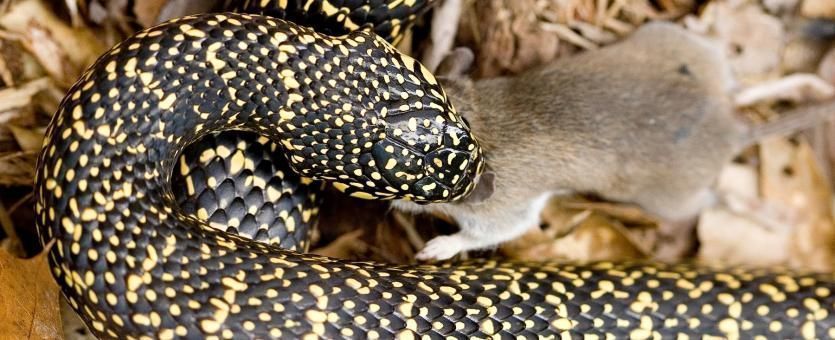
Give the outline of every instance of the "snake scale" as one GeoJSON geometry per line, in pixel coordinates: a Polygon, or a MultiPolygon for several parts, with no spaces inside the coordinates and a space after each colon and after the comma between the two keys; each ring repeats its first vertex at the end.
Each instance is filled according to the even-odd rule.
{"type": "Polygon", "coordinates": [[[428,4],[426,0],[279,1],[241,2],[235,8],[252,14],[205,14],[180,18],[137,33],[102,56],[69,91],[48,129],[36,176],[38,228],[43,244],[51,244],[49,262],[68,302],[97,336],[104,338],[485,338],[628,337],[835,338],[835,278],[831,273],[804,275],[765,271],[719,270],[695,266],[629,263],[562,264],[501,262],[478,260],[455,264],[399,266],[337,260],[303,253],[308,226],[315,218],[319,180],[327,181],[350,196],[379,199],[409,199],[419,202],[451,201],[468,194],[482,166],[481,149],[431,73],[413,59],[396,51],[390,44],[428,4]],[[283,19],[294,20],[340,36],[325,35],[283,19]]]}

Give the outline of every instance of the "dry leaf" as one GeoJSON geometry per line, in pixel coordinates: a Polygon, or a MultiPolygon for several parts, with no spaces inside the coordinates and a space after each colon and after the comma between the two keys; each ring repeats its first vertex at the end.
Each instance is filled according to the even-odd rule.
{"type": "Polygon", "coordinates": [[[367,251],[368,246],[361,238],[364,232],[361,228],[342,235],[336,240],[325,246],[311,251],[311,253],[335,258],[346,259],[353,259],[357,257],[357,254],[361,254],[367,251]]]}
{"type": "Polygon", "coordinates": [[[818,39],[810,39],[801,35],[787,42],[782,58],[781,67],[784,73],[812,73],[818,70],[820,61],[826,52],[829,44],[818,39]]]}
{"type": "Polygon", "coordinates": [[[789,13],[793,12],[797,7],[800,1],[801,0],[763,0],[763,5],[768,12],[772,14],[776,14],[789,13]]]}
{"type": "Polygon", "coordinates": [[[189,0],[168,0],[161,9],[156,19],[157,22],[160,22],[175,18],[197,13],[205,13],[210,12],[215,9],[220,0],[203,0],[199,1],[189,0]]]}
{"type": "Polygon", "coordinates": [[[44,135],[44,131],[41,129],[29,129],[20,127],[13,125],[8,125],[15,139],[22,151],[35,152],[40,151],[43,143],[44,135]]]}
{"type": "Polygon", "coordinates": [[[779,70],[785,36],[783,25],[778,19],[765,13],[757,4],[749,3],[735,4],[728,1],[717,1],[709,4],[702,17],[716,35],[724,44],[731,64],[737,76],[744,82],[752,82],[774,76],[779,70]]]}
{"type": "Polygon", "coordinates": [[[541,26],[537,16],[540,2],[533,0],[491,0],[485,1],[473,2],[469,8],[465,8],[465,14],[462,18],[462,26],[459,31],[468,31],[473,34],[476,56],[476,74],[480,77],[487,77],[510,73],[516,73],[531,67],[551,60],[556,56],[558,44],[557,36],[544,30],[541,26]]]}
{"type": "Polygon", "coordinates": [[[0,39],[0,78],[5,86],[14,86],[23,73],[22,61],[22,54],[19,46],[20,44],[14,41],[6,39],[0,39]]]}
{"type": "Polygon", "coordinates": [[[33,20],[28,23],[26,33],[28,43],[30,51],[52,78],[65,85],[70,85],[77,79],[81,71],[80,67],[72,63],[66,51],[62,49],[50,30],[46,27],[33,20]]]}
{"type": "Polygon", "coordinates": [[[60,307],[62,318],[64,340],[97,340],[97,338],[93,335],[79,316],[64,299],[61,299],[60,307]]]}
{"type": "Polygon", "coordinates": [[[801,14],[806,17],[813,18],[824,18],[835,19],[835,1],[829,0],[803,0],[801,7],[801,14]]]}
{"type": "Polygon", "coordinates": [[[818,75],[825,81],[831,84],[835,85],[835,48],[831,48],[822,58],[818,67],[818,75]]]}
{"type": "Polygon", "coordinates": [[[807,143],[803,142],[795,145],[784,139],[773,138],[764,141],[761,145],[762,171],[762,187],[763,197],[770,202],[776,202],[793,211],[796,218],[793,225],[789,263],[793,266],[811,268],[816,270],[831,271],[835,268],[835,225],[833,221],[831,202],[832,191],[828,183],[822,175],[813,152],[807,143]]]}
{"type": "Polygon", "coordinates": [[[750,106],[762,102],[787,101],[791,101],[796,103],[827,99],[835,96],[835,86],[825,81],[816,75],[812,74],[793,74],[773,80],[762,82],[744,89],[735,95],[734,100],[734,104],[739,107],[750,106]]]}
{"type": "Polygon", "coordinates": [[[37,159],[37,152],[11,152],[13,153],[0,154],[0,186],[31,186],[33,182],[35,166],[37,159]]]}
{"type": "Polygon", "coordinates": [[[18,259],[0,248],[0,321],[0,334],[11,339],[63,339],[59,307],[60,291],[52,276],[47,261],[47,251],[31,259],[18,259]]]}
{"type": "MultiPolygon", "coordinates": [[[[137,20],[143,27],[149,27],[157,23],[157,19],[163,6],[169,1],[166,0],[144,0],[135,2],[133,10],[137,20]]],[[[181,3],[184,1],[175,1],[181,3]]]]}
{"type": "Polygon", "coordinates": [[[771,230],[764,227],[755,220],[743,214],[738,214],[726,208],[712,208],[706,210],[700,215],[698,229],[698,237],[700,244],[698,257],[700,261],[707,263],[714,263],[726,265],[747,265],[761,267],[784,263],[788,257],[788,251],[790,235],[780,230],[771,230]]]}
{"type": "Polygon", "coordinates": [[[5,86],[17,86],[23,82],[44,76],[44,71],[37,60],[31,55],[25,52],[24,44],[21,43],[21,37],[4,31],[0,31],[0,36],[7,35],[11,37],[4,38],[0,38],[0,72],[5,86]]]}
{"type": "Polygon", "coordinates": [[[40,92],[49,88],[52,84],[50,78],[41,78],[29,82],[17,87],[11,88],[7,88],[0,90],[0,112],[10,111],[16,109],[22,108],[30,105],[34,96],[40,92]]]}
{"type": "Polygon", "coordinates": [[[56,80],[66,84],[71,84],[79,75],[80,71],[89,65],[104,51],[104,47],[92,31],[84,27],[72,27],[54,15],[51,10],[38,0],[26,0],[13,4],[12,9],[0,17],[0,26],[23,37],[22,42],[29,52],[35,56],[43,66],[56,80]]]}
{"type": "Polygon", "coordinates": [[[773,225],[776,221],[765,221],[757,215],[758,191],[759,176],[757,170],[745,164],[730,164],[723,169],[718,180],[717,191],[724,199],[723,204],[707,209],[700,215],[697,233],[701,245],[698,256],[701,261],[708,263],[716,263],[728,265],[744,265],[765,266],[784,263],[788,256],[790,232],[785,226],[771,228],[766,225],[773,225]]]}
{"type": "Polygon", "coordinates": [[[542,228],[534,228],[520,238],[502,245],[501,250],[504,255],[512,259],[536,261],[545,261],[557,259],[567,259],[579,261],[612,260],[621,260],[645,257],[654,245],[654,237],[644,238],[642,227],[627,228],[617,219],[606,213],[610,212],[643,222],[647,220],[641,212],[634,212],[633,207],[607,203],[590,202],[570,197],[558,197],[549,201],[542,213],[542,228]]]}
{"type": "Polygon", "coordinates": [[[754,168],[741,165],[732,165],[723,170],[718,186],[724,197],[725,205],[707,210],[701,215],[698,230],[701,246],[699,256],[701,260],[713,263],[762,266],[775,265],[788,265],[794,268],[832,271],[835,259],[835,231],[830,204],[831,189],[819,170],[810,147],[804,141],[796,145],[785,138],[770,138],[760,142],[760,176],[754,168]]]}
{"type": "Polygon", "coordinates": [[[635,224],[655,224],[659,222],[656,219],[649,215],[639,207],[634,205],[608,202],[597,202],[575,201],[565,201],[561,203],[564,207],[574,209],[588,209],[608,215],[624,222],[635,224]]]}
{"type": "Polygon", "coordinates": [[[449,54],[453,46],[463,8],[463,0],[446,0],[434,10],[431,26],[430,42],[429,46],[425,49],[421,59],[422,63],[431,71],[434,72],[445,56],[449,54]]]}
{"type": "Polygon", "coordinates": [[[625,232],[626,229],[620,222],[599,214],[588,214],[569,234],[559,238],[554,238],[551,231],[535,228],[516,240],[509,242],[501,247],[502,254],[513,260],[538,261],[545,261],[559,259],[565,259],[573,261],[591,261],[636,259],[645,257],[645,253],[631,241],[625,232]]]}

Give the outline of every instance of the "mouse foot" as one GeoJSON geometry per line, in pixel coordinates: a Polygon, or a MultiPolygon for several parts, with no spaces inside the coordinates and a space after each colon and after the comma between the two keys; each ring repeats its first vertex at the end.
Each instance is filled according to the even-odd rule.
{"type": "Polygon", "coordinates": [[[671,263],[677,262],[687,255],[693,252],[695,245],[695,230],[696,222],[693,218],[679,221],[663,221],[659,223],[658,234],[658,240],[653,253],[653,259],[660,262],[671,263]]]}
{"type": "Polygon", "coordinates": [[[463,250],[463,244],[464,242],[463,237],[457,234],[440,236],[431,239],[425,246],[416,256],[417,259],[422,261],[433,260],[445,260],[454,256],[463,250]]]}

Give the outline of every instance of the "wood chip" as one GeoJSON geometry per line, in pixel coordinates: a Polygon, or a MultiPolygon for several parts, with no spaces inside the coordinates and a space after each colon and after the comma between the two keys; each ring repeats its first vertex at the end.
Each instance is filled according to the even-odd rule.
{"type": "Polygon", "coordinates": [[[801,8],[801,15],[810,18],[824,18],[835,19],[835,3],[831,0],[803,0],[801,8]]]}
{"type": "Polygon", "coordinates": [[[570,43],[581,47],[587,50],[593,50],[598,48],[599,46],[593,42],[587,39],[581,35],[573,31],[572,29],[565,25],[556,23],[542,23],[541,25],[545,31],[554,33],[561,39],[566,41],[570,43]]]}
{"type": "Polygon", "coordinates": [[[13,152],[11,153],[0,154],[0,186],[29,186],[33,185],[33,180],[35,172],[35,167],[37,160],[37,153],[33,152],[13,152]]]}
{"type": "Polygon", "coordinates": [[[15,109],[19,109],[33,104],[32,103],[33,97],[40,92],[49,88],[53,85],[51,79],[47,78],[41,78],[26,83],[17,87],[7,88],[0,90],[0,112],[10,111],[15,109]]]}
{"type": "Polygon", "coordinates": [[[43,143],[44,136],[44,132],[43,128],[38,128],[32,129],[24,128],[13,125],[8,125],[15,139],[23,152],[36,152],[40,151],[43,143]]]}
{"type": "Polygon", "coordinates": [[[80,75],[80,71],[90,65],[104,50],[104,45],[88,27],[72,27],[54,15],[52,11],[40,1],[34,0],[24,0],[14,4],[11,9],[0,17],[0,25],[8,31],[18,34],[22,38],[21,42],[28,52],[37,58],[54,79],[66,85],[72,84],[80,75]]]}
{"type": "Polygon", "coordinates": [[[833,219],[831,202],[832,190],[820,171],[813,152],[807,143],[802,141],[798,144],[794,144],[783,138],[773,138],[762,142],[761,147],[762,170],[763,176],[762,189],[763,197],[770,202],[776,202],[786,208],[795,210],[794,216],[798,217],[792,233],[792,244],[789,265],[823,271],[835,271],[835,223],[833,219]]]}
{"type": "Polygon", "coordinates": [[[835,96],[835,87],[814,74],[792,74],[775,80],[762,82],[744,89],[735,95],[734,100],[734,104],[739,107],[748,106],[763,102],[790,101],[795,103],[822,100],[835,96]]]}

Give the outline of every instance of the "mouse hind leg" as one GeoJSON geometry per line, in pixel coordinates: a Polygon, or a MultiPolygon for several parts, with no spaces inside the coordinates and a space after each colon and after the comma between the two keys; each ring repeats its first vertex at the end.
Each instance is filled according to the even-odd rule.
{"type": "Polygon", "coordinates": [[[674,262],[689,254],[695,249],[696,241],[695,228],[697,224],[699,214],[705,209],[717,203],[717,195],[712,188],[704,188],[693,195],[684,199],[655,201],[658,203],[643,205],[646,210],[657,217],[659,222],[658,229],[658,239],[653,254],[655,260],[667,262],[674,262]]]}

